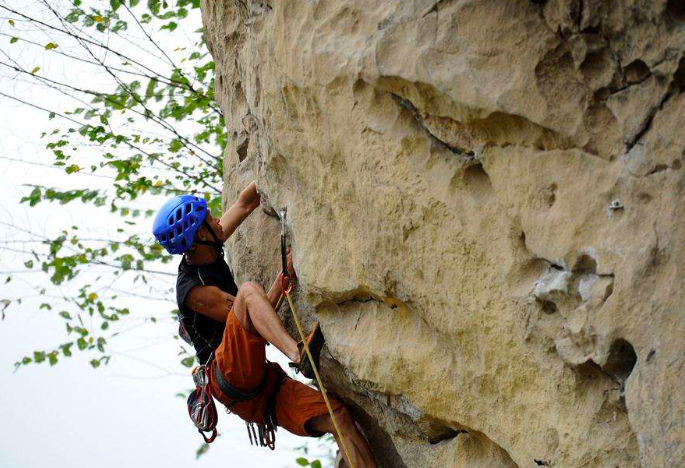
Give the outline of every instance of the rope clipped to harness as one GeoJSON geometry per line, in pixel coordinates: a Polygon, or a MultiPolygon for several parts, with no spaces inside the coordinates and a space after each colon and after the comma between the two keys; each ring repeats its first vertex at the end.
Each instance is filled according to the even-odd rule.
{"type": "Polygon", "coordinates": [[[327,394],[326,390],[306,340],[306,338],[290,294],[292,292],[293,286],[289,279],[287,270],[286,249],[286,209],[281,210],[281,246],[282,268],[282,294],[287,298],[294,321],[305,350],[307,357],[309,360],[317,382],[323,397],[337,435],[337,438],[343,450],[347,462],[350,468],[355,468],[350,456],[344,439],[343,438],[329,400],[327,394]]]}

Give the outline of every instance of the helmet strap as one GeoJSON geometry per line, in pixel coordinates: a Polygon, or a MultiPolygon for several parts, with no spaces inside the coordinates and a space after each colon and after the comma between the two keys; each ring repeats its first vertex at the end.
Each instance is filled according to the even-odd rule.
{"type": "Polygon", "coordinates": [[[208,230],[213,238],[213,242],[201,240],[194,240],[194,244],[206,245],[208,246],[217,248],[219,250],[223,250],[223,244],[218,238],[216,234],[210,224],[209,224],[205,218],[202,223],[208,230]]]}

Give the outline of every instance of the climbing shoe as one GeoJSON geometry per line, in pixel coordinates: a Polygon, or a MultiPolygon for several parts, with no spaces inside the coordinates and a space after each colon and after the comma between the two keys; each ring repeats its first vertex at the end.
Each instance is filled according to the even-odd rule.
{"type": "MultiPolygon", "coordinates": [[[[319,358],[320,352],[325,340],[318,322],[315,322],[311,332],[305,339],[317,367],[319,364],[319,358]]],[[[300,352],[300,363],[290,363],[289,365],[308,379],[313,379],[315,374],[305,350],[304,343],[300,341],[298,344],[298,348],[300,352]]]]}

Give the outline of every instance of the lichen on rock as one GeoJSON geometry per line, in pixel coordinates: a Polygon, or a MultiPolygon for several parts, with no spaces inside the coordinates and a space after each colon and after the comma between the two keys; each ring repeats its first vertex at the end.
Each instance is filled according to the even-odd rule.
{"type": "Polygon", "coordinates": [[[685,294],[681,286],[685,256],[685,131],[685,19],[682,1],[520,0],[201,0],[206,39],[216,64],[216,95],[227,121],[225,201],[229,202],[255,177],[263,197],[264,211],[249,218],[228,243],[230,262],[239,280],[268,281],[277,270],[279,225],[273,209],[286,207],[299,288],[296,299],[308,323],[319,319],[327,340],[321,366],[328,386],[353,408],[383,467],[507,467],[685,467],[685,393],[681,389],[685,374],[685,294]]]}

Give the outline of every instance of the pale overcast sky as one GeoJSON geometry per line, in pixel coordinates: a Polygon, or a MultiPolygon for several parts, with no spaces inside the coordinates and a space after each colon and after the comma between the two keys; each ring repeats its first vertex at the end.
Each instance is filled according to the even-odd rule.
{"type": "MultiPolygon", "coordinates": [[[[132,329],[111,342],[112,362],[107,366],[94,371],[87,362],[95,356],[75,352],[72,359],[62,359],[54,368],[45,364],[25,366],[13,374],[13,364],[23,356],[68,341],[63,321],[55,311],[38,310],[44,300],[29,283],[46,287],[46,297],[57,297],[74,286],[54,287],[42,273],[14,274],[11,283],[4,284],[5,275],[0,275],[0,299],[12,299],[0,327],[0,468],[119,468],[240,466],[244,468],[297,466],[294,461],[300,454],[291,450],[308,442],[316,453],[316,443],[278,431],[276,451],[250,446],[243,422],[233,415],[226,415],[219,404],[220,437],[199,461],[195,461],[195,451],[203,441],[188,417],[185,400],[174,395],[180,391],[186,392],[192,385],[191,373],[178,362],[179,343],[173,339],[177,325],[171,320],[161,320],[157,324],[143,323],[146,316],[167,317],[175,305],[173,296],[166,301],[128,300],[121,302],[133,311],[126,323],[132,329]]],[[[48,236],[56,236],[62,226],[80,225],[83,233],[102,234],[108,228],[108,208],[86,207],[77,203],[67,207],[45,203],[31,209],[19,200],[30,191],[26,184],[41,184],[67,188],[93,187],[109,181],[81,175],[68,176],[54,168],[32,165],[17,160],[50,165],[54,159],[39,134],[54,127],[45,114],[0,97],[0,221],[48,236]]],[[[5,70],[0,75],[0,91],[57,109],[73,107],[53,93],[21,83],[5,70]]],[[[43,52],[26,48],[24,59],[34,60],[44,73],[57,73],[86,85],[97,86],[97,77],[67,66],[53,53],[47,63],[43,52]]],[[[24,270],[25,255],[0,250],[0,271],[24,270]]],[[[30,236],[0,223],[0,242],[11,241],[18,250],[27,247],[19,242],[30,236]]],[[[11,6],[39,15],[44,13],[34,0],[12,0],[11,6]]],[[[118,288],[145,293],[140,285],[120,281],[118,288]]],[[[9,37],[0,35],[0,49],[7,51],[22,44],[9,45],[9,37]]],[[[148,235],[150,219],[140,221],[139,232],[148,235]]],[[[7,33],[9,26],[0,11],[0,33],[7,33]]],[[[185,27],[189,32],[199,26],[199,15],[195,15],[195,25],[185,27]]],[[[271,347],[271,359],[285,360],[271,347]]],[[[183,41],[181,30],[173,39],[183,41]]],[[[93,269],[91,278],[103,272],[93,269]]],[[[175,271],[176,262],[167,269],[175,271]]]]}

